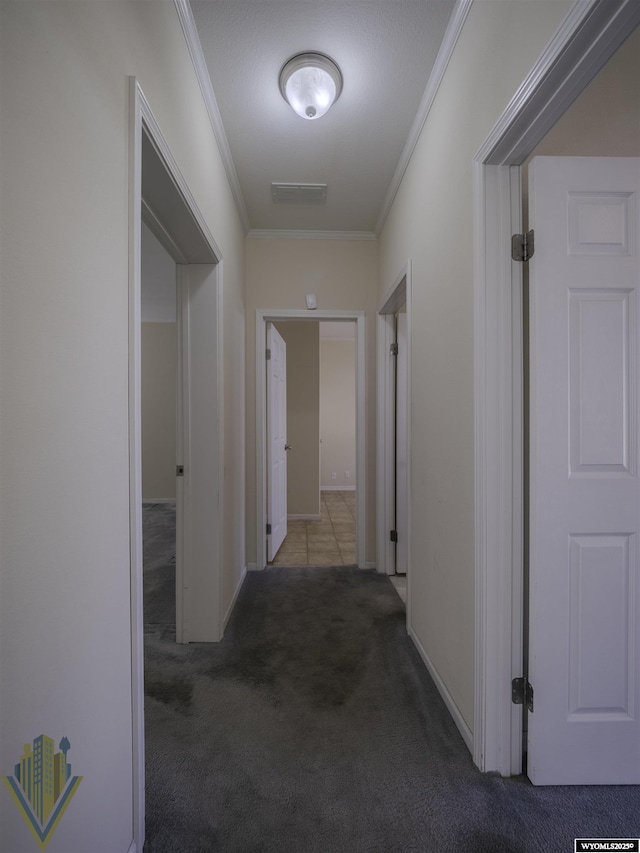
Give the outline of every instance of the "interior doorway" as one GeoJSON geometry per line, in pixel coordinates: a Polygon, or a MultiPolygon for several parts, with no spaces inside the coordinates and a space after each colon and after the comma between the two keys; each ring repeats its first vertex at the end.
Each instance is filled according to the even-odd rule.
{"type": "Polygon", "coordinates": [[[635,654],[632,636],[624,630],[640,616],[632,586],[623,590],[635,571],[633,543],[637,516],[633,455],[636,447],[634,401],[637,265],[631,245],[640,151],[638,84],[640,28],[636,28],[566,112],[533,149],[520,168],[524,234],[534,229],[534,253],[530,263],[523,263],[524,471],[523,674],[536,693],[535,714],[523,709],[523,772],[533,780],[619,782],[633,780],[638,764],[632,744],[622,745],[617,719],[630,737],[634,725],[623,713],[633,695],[635,677],[624,666],[635,654]],[[553,590],[546,567],[554,566],[554,577],[569,577],[567,589],[553,590]],[[544,600],[565,611],[559,628],[544,600]],[[562,547],[551,545],[562,526],[567,525],[569,506],[572,520],[561,539],[562,547]],[[592,752],[606,729],[606,756],[592,752]],[[566,742],[569,738],[577,746],[579,761],[566,742]],[[558,642],[565,628],[569,628],[569,640],[558,642]],[[570,695],[569,707],[556,697],[570,695]],[[547,506],[555,507],[552,518],[544,513],[547,506]],[[590,624],[588,636],[577,625],[590,624]],[[563,297],[554,305],[552,294],[563,297]]]}
{"type": "Polygon", "coordinates": [[[635,3],[617,2],[575,6],[496,124],[474,158],[475,247],[474,251],[475,425],[476,626],[476,664],[473,757],[480,769],[510,775],[522,772],[522,705],[511,702],[513,679],[523,675],[523,510],[522,341],[521,266],[512,261],[506,248],[513,233],[522,233],[519,166],[638,24],[640,9],[635,3]]]}
{"type": "Polygon", "coordinates": [[[411,368],[410,351],[411,307],[411,265],[409,260],[380,300],[377,319],[378,347],[377,355],[378,371],[377,391],[378,395],[377,502],[378,535],[377,546],[377,561],[380,570],[393,577],[407,603],[407,617],[409,626],[411,546],[410,525],[410,378],[411,368]]]}
{"type": "MultiPolygon", "coordinates": [[[[357,489],[344,500],[346,504],[338,509],[334,499],[333,514],[343,516],[337,521],[346,523],[349,512],[351,526],[355,531],[355,545],[346,556],[349,564],[364,566],[365,554],[365,512],[366,490],[365,474],[364,371],[364,312],[332,311],[314,311],[312,315],[307,312],[291,310],[274,311],[258,310],[256,325],[257,379],[256,384],[256,446],[257,552],[257,568],[265,568],[268,563],[268,527],[270,523],[267,490],[268,481],[267,374],[267,329],[270,324],[283,328],[288,327],[298,333],[294,336],[317,341],[312,346],[316,360],[318,413],[311,416],[305,428],[304,421],[296,442],[288,432],[287,442],[291,447],[289,458],[297,452],[303,469],[310,469],[302,476],[311,487],[303,512],[292,512],[290,522],[297,538],[298,551],[302,551],[301,540],[308,537],[307,524],[322,523],[322,502],[320,485],[319,346],[319,326],[325,322],[347,324],[354,329],[352,348],[355,365],[355,450],[353,467],[343,467],[349,473],[348,482],[357,484],[357,489]],[[305,439],[311,439],[309,454],[301,453],[305,439]]],[[[332,564],[343,562],[337,540],[332,564]]],[[[324,520],[330,524],[330,510],[325,496],[326,515],[324,520]]],[[[306,548],[308,560],[317,563],[319,559],[311,555],[311,549],[306,548]]],[[[311,408],[308,399],[304,405],[308,416],[311,408]]],[[[342,489],[346,493],[352,489],[342,489]]]]}
{"type": "Polygon", "coordinates": [[[137,79],[130,78],[129,339],[129,492],[131,597],[133,789],[134,837],[136,846],[142,849],[144,842],[144,632],[143,592],[141,333],[142,220],[176,263],[177,293],[176,337],[178,360],[176,387],[177,408],[176,439],[178,465],[176,469],[176,637],[179,642],[220,640],[222,631],[221,594],[222,503],[220,498],[222,469],[222,288],[220,262],[222,256],[175,161],[137,79]]]}
{"type": "Polygon", "coordinates": [[[177,442],[176,429],[178,417],[177,394],[178,363],[176,263],[149,229],[143,222],[141,236],[141,437],[142,445],[143,557],[144,614],[145,626],[175,631],[176,621],[176,482],[177,442]]]}
{"type": "Polygon", "coordinates": [[[267,475],[268,515],[271,531],[267,536],[269,564],[280,566],[335,566],[356,564],[356,504],[357,492],[356,469],[356,323],[350,322],[294,321],[271,323],[267,328],[267,341],[270,354],[267,365],[267,475]],[[286,464],[286,532],[281,542],[280,521],[274,505],[284,504],[282,499],[273,500],[282,468],[281,457],[286,464]],[[280,363],[286,360],[285,429],[282,436],[277,435],[279,420],[273,414],[283,383],[276,381],[280,363]],[[280,445],[274,450],[271,443],[275,440],[280,445]],[[279,352],[284,348],[286,358],[279,352]]]}

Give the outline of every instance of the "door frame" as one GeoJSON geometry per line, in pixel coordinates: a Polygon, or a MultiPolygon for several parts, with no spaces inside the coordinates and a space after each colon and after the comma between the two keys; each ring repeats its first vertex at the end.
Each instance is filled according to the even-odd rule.
{"type": "Polygon", "coordinates": [[[287,418],[287,345],[277,326],[268,322],[265,326],[266,336],[266,346],[270,353],[270,357],[266,366],[266,432],[267,494],[266,515],[271,527],[271,533],[267,535],[267,560],[273,560],[285,539],[288,531],[287,497],[288,481],[288,456],[289,440],[287,418]],[[284,469],[284,478],[277,476],[274,470],[280,463],[284,469]],[[279,500],[283,499],[282,512],[275,510],[279,500]],[[280,383],[284,375],[284,394],[280,383]],[[284,437],[280,431],[284,423],[284,437]],[[281,444],[277,440],[278,436],[283,439],[281,444]],[[285,531],[283,537],[281,526],[285,531]],[[280,388],[276,391],[278,384],[280,388]]]}
{"type": "Polygon", "coordinates": [[[473,159],[474,267],[474,367],[475,573],[476,631],[473,760],[482,771],[494,771],[506,776],[522,772],[522,707],[511,703],[511,679],[522,675],[523,557],[523,479],[521,267],[510,259],[510,237],[520,229],[520,165],[627,37],[640,22],[640,4],[631,0],[577,0],[559,29],[513,97],[473,159]]]}
{"type": "MultiPolygon", "coordinates": [[[[217,446],[217,479],[223,472],[222,299],[222,255],[174,158],[137,78],[129,77],[129,257],[128,270],[129,288],[128,369],[129,391],[128,418],[129,444],[129,541],[131,614],[132,736],[133,849],[142,850],[144,843],[145,796],[144,791],[144,670],[142,504],[141,385],[141,224],[143,220],[176,262],[178,321],[178,444],[188,456],[189,413],[188,396],[189,364],[183,350],[188,332],[188,287],[190,263],[209,264],[215,278],[218,312],[212,331],[218,355],[218,375],[215,379],[218,405],[218,429],[211,439],[217,446]],[[143,199],[143,137],[150,142],[153,156],[170,191],[164,203],[171,206],[171,212],[159,207],[152,209],[143,199]]],[[[223,530],[222,503],[219,499],[217,510],[210,522],[216,527],[219,554],[214,570],[219,583],[221,575],[221,535],[223,530]]],[[[176,619],[177,639],[183,632],[183,608],[182,584],[177,583],[176,619]]],[[[221,632],[221,600],[214,604],[212,617],[221,632]]],[[[188,548],[188,543],[180,537],[176,548],[188,548]]],[[[178,481],[178,489],[188,490],[188,483],[178,481]]]]}
{"type": "MultiPolygon", "coordinates": [[[[395,574],[395,548],[388,535],[395,522],[395,375],[389,356],[390,345],[395,341],[395,314],[405,302],[407,311],[407,459],[411,460],[411,321],[412,299],[411,260],[408,259],[402,269],[383,294],[378,304],[377,317],[377,485],[376,493],[377,521],[376,559],[378,571],[388,574],[395,574]]],[[[411,567],[411,464],[407,466],[407,493],[408,535],[407,552],[408,566],[411,567]]],[[[407,574],[407,625],[410,620],[410,570],[407,574]]]]}
{"type": "Polygon", "coordinates": [[[261,570],[267,567],[266,527],[267,517],[266,426],[266,326],[267,322],[290,321],[312,322],[333,321],[351,321],[356,323],[356,556],[358,568],[366,568],[366,430],[365,407],[365,311],[319,310],[277,309],[256,309],[256,569],[261,570]]]}

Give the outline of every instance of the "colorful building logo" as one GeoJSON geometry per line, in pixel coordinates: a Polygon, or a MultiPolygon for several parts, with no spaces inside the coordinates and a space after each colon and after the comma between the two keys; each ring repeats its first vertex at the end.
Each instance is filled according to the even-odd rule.
{"type": "Polygon", "coordinates": [[[54,739],[42,734],[30,744],[25,744],[22,756],[14,768],[14,775],[2,777],[3,781],[37,842],[40,850],[44,850],[83,778],[79,776],[71,776],[71,764],[66,760],[70,745],[68,738],[63,737],[59,744],[60,752],[54,752],[54,739]]]}

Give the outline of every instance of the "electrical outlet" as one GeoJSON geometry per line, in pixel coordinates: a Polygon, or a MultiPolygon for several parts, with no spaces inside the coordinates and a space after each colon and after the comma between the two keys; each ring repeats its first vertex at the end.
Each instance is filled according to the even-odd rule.
{"type": "Polygon", "coordinates": [[[337,475],[336,472],[332,472],[331,474],[331,478],[332,480],[336,480],[337,479],[337,475]]]}
{"type": "Polygon", "coordinates": [[[351,473],[349,470],[345,470],[345,479],[348,480],[351,478],[351,473]]]}

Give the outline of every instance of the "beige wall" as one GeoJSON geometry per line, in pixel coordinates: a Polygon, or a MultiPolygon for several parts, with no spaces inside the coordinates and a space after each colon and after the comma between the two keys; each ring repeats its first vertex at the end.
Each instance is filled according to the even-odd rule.
{"type": "MultiPolygon", "coordinates": [[[[132,684],[129,507],[129,75],[137,75],[169,146],[224,256],[225,391],[224,598],[229,603],[244,564],[244,236],[172,0],[149,2],[4,2],[0,3],[0,36],[2,120],[0,128],[2,203],[0,210],[1,299],[0,338],[0,482],[0,557],[2,592],[0,603],[0,667],[2,671],[0,773],[10,773],[25,743],[42,733],[70,739],[73,768],[84,780],[57,828],[50,847],[68,853],[127,853],[132,842],[132,684]]],[[[34,840],[7,792],[0,799],[0,849],[18,852],[34,849],[34,840]]]]}
{"type": "Polygon", "coordinates": [[[355,340],[324,339],[320,341],[320,408],[321,454],[321,489],[353,489],[356,485],[356,395],[355,340]],[[334,471],[337,478],[331,479],[334,471]],[[347,470],[351,476],[346,476],[347,470]]]}
{"type": "Polygon", "coordinates": [[[472,162],[474,155],[570,8],[568,2],[475,0],[380,238],[380,292],[390,287],[409,257],[412,262],[413,299],[412,304],[411,459],[412,503],[411,628],[468,726],[473,727],[474,641],[474,548],[473,251],[472,162]]]}
{"type": "Polygon", "coordinates": [[[320,511],[319,458],[320,380],[319,351],[319,323],[310,322],[277,322],[276,327],[285,341],[287,349],[287,441],[292,447],[287,456],[287,506],[289,515],[303,515],[318,516],[320,511]]]}
{"type": "Polygon", "coordinates": [[[366,464],[367,476],[366,499],[366,562],[375,563],[375,325],[378,245],[376,241],[356,240],[260,239],[250,238],[246,240],[247,266],[246,315],[247,411],[247,559],[250,564],[256,560],[255,523],[255,330],[256,309],[305,309],[305,293],[316,292],[319,309],[365,310],[366,336],[365,371],[366,379],[366,464]]]}
{"type": "Polygon", "coordinates": [[[176,378],[177,356],[177,323],[142,323],[141,348],[141,379],[142,393],[141,408],[142,430],[142,496],[145,501],[176,499],[175,469],[176,465],[176,378]]]}

